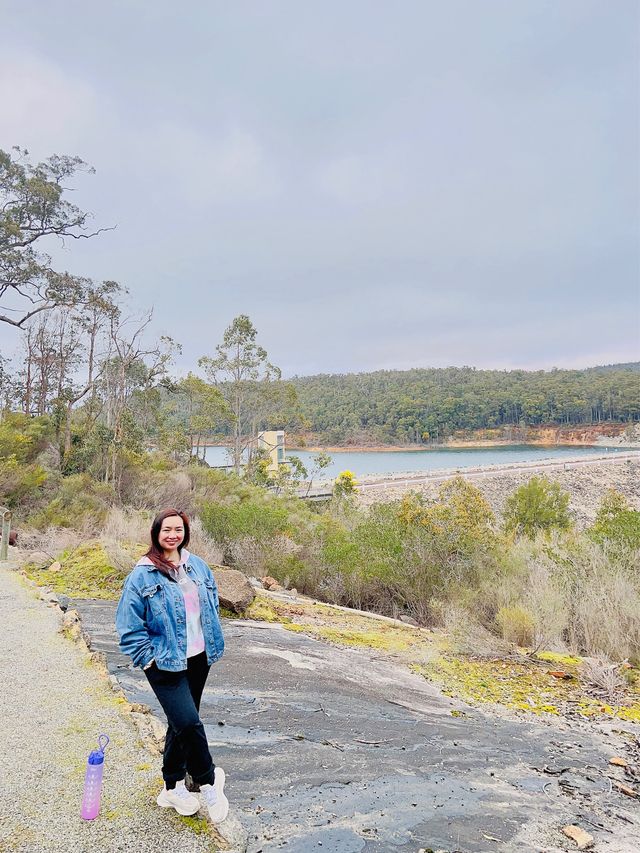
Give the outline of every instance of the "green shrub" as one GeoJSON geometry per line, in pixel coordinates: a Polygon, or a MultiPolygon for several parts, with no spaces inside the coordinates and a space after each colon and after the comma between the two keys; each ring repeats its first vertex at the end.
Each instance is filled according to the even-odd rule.
{"type": "Polygon", "coordinates": [[[39,465],[34,463],[24,464],[13,455],[0,462],[0,503],[12,509],[24,504],[29,505],[33,503],[47,479],[47,472],[39,465]]]}
{"type": "Polygon", "coordinates": [[[18,412],[4,413],[0,422],[0,459],[13,457],[20,462],[33,461],[36,457],[45,447],[47,443],[53,436],[53,429],[48,417],[39,417],[33,418],[18,412]]]}
{"type": "Polygon", "coordinates": [[[562,491],[559,483],[550,481],[545,477],[533,477],[529,482],[519,487],[506,501],[503,515],[506,532],[513,532],[533,538],[538,531],[549,531],[553,529],[569,529],[571,522],[568,511],[569,493],[562,491]]]}
{"type": "Polygon", "coordinates": [[[338,475],[335,481],[333,490],[336,497],[350,495],[357,491],[357,481],[354,474],[350,470],[345,470],[338,475]]]}
{"type": "Polygon", "coordinates": [[[225,544],[236,538],[248,536],[258,539],[270,537],[288,531],[290,527],[289,513],[286,507],[278,504],[275,500],[258,500],[250,498],[230,504],[209,503],[204,506],[201,516],[205,530],[217,542],[225,544]]]}
{"type": "Polygon", "coordinates": [[[606,540],[615,543],[620,543],[632,549],[640,549],[640,512],[632,509],[625,497],[613,489],[610,489],[603,498],[594,525],[588,530],[589,534],[594,541],[602,543],[606,540]]]}
{"type": "Polygon", "coordinates": [[[496,623],[501,635],[504,640],[514,643],[519,646],[527,647],[533,645],[535,633],[535,624],[533,616],[526,608],[521,605],[514,605],[509,607],[501,607],[496,616],[496,623]]]}
{"type": "Polygon", "coordinates": [[[51,500],[40,510],[32,515],[29,520],[35,528],[44,529],[50,526],[58,527],[83,528],[99,530],[104,522],[109,508],[114,503],[114,494],[111,485],[97,482],[87,474],[77,474],[62,479],[56,497],[51,500]]]}

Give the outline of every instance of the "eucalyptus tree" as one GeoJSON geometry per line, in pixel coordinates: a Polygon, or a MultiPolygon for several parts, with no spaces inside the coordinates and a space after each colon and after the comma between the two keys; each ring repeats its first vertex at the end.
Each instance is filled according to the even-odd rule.
{"type": "Polygon", "coordinates": [[[256,342],[257,332],[248,315],[238,315],[224,333],[222,343],[216,346],[216,357],[203,356],[198,362],[211,380],[218,388],[229,406],[231,427],[233,436],[232,461],[236,472],[240,473],[244,452],[254,439],[255,430],[260,420],[269,410],[271,404],[265,403],[273,394],[275,387],[281,380],[281,370],[269,362],[267,351],[256,342]]]}
{"type": "Polygon", "coordinates": [[[106,229],[91,230],[88,226],[90,215],[68,200],[69,183],[78,173],[95,171],[77,157],[53,155],[43,162],[31,164],[27,150],[14,148],[10,153],[0,149],[0,321],[21,329],[32,317],[57,307],[71,307],[83,301],[87,284],[86,279],[54,269],[50,255],[45,251],[55,239],[62,242],[91,238],[106,229]]]}

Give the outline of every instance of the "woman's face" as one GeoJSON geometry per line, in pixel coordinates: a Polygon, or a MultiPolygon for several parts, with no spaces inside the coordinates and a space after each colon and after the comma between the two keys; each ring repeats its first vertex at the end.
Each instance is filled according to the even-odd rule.
{"type": "Polygon", "coordinates": [[[158,539],[161,548],[166,551],[175,551],[184,539],[184,525],[182,519],[178,516],[168,516],[162,523],[158,539]]]}

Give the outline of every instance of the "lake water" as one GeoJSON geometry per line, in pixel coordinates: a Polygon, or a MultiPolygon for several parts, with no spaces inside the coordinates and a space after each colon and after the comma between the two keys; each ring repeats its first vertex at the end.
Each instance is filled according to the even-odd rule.
{"type": "MultiPolygon", "coordinates": [[[[459,468],[549,459],[558,460],[568,458],[619,452],[620,448],[590,447],[539,447],[527,445],[513,445],[478,448],[436,448],[427,450],[393,451],[367,451],[357,452],[345,450],[331,452],[332,464],[321,472],[315,479],[334,479],[341,471],[348,470],[358,476],[391,474],[452,468],[459,468]]],[[[205,459],[211,467],[229,465],[229,456],[225,447],[207,447],[205,459]]],[[[287,451],[287,456],[298,456],[309,472],[313,466],[312,458],[317,454],[305,450],[287,451]]]]}

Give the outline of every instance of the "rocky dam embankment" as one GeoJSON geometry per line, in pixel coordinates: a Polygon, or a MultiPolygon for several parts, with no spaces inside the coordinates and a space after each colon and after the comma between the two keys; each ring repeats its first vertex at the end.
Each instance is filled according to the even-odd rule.
{"type": "Polygon", "coordinates": [[[529,481],[534,476],[545,476],[561,485],[570,495],[569,509],[578,527],[583,528],[592,524],[604,494],[610,489],[615,489],[626,497],[633,508],[640,510],[640,454],[627,454],[596,460],[569,460],[557,464],[524,463],[518,466],[488,466],[482,469],[467,469],[433,472],[427,474],[397,475],[393,478],[383,481],[365,477],[360,484],[358,499],[361,505],[369,506],[375,503],[393,501],[410,492],[416,492],[430,498],[435,498],[442,483],[447,478],[460,475],[474,483],[481,491],[497,515],[501,516],[506,499],[521,485],[529,481]]]}

